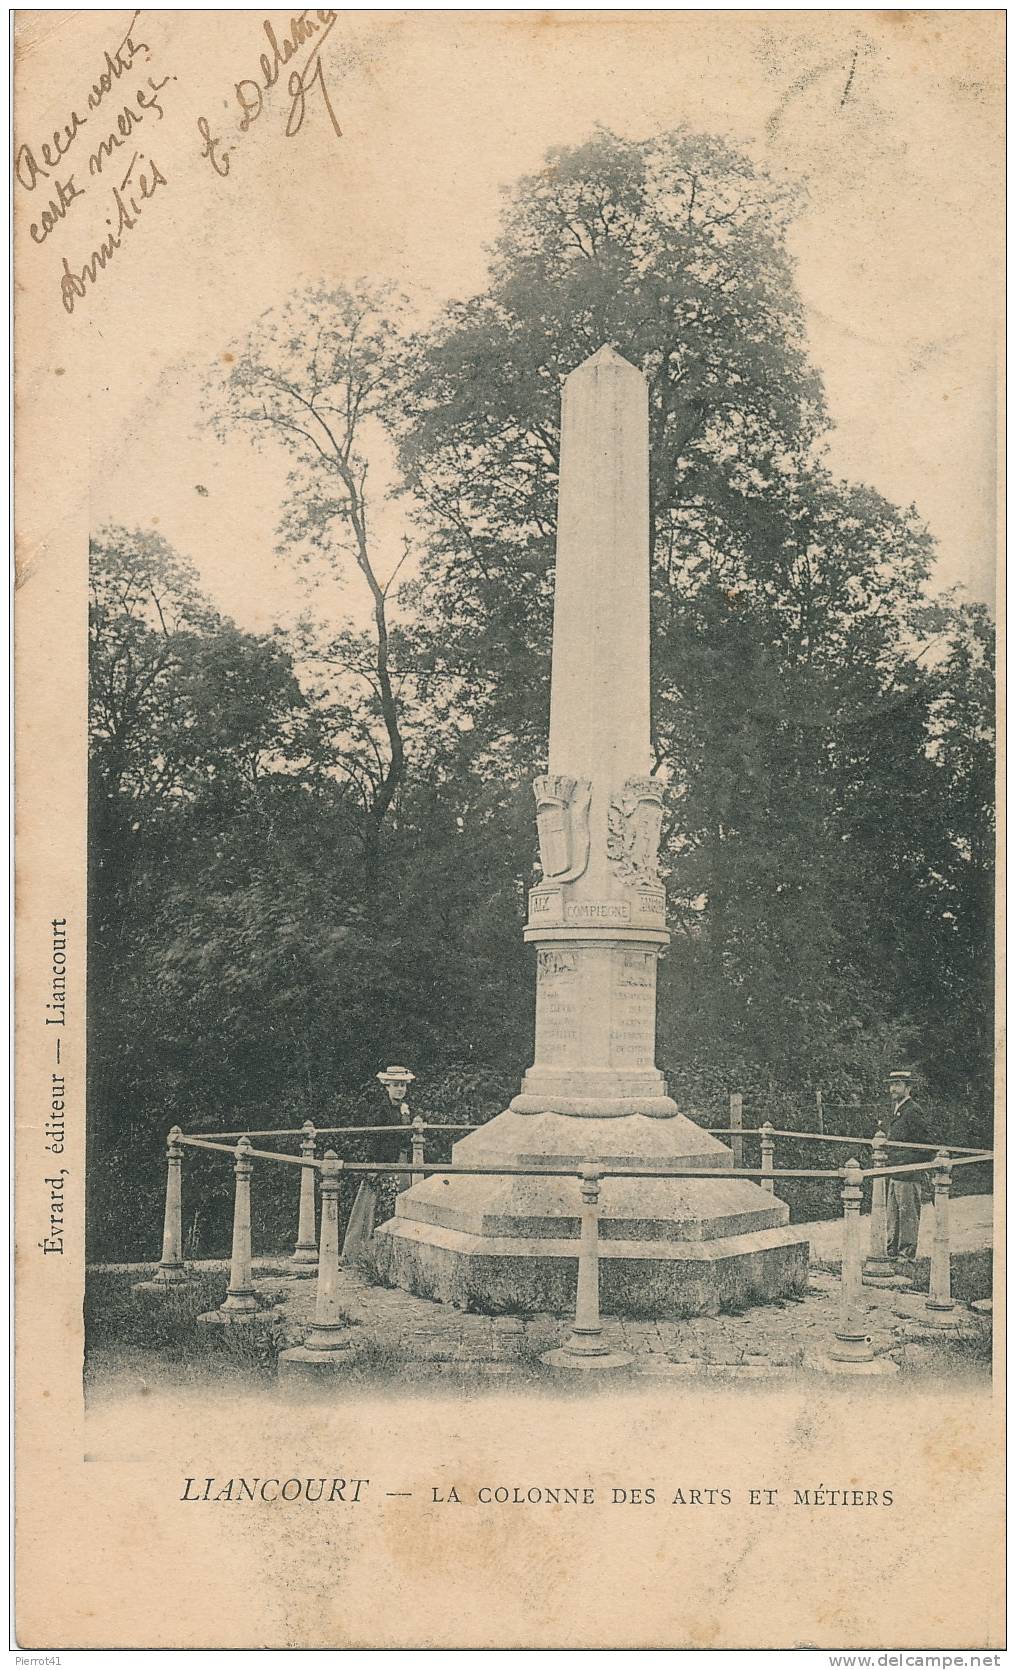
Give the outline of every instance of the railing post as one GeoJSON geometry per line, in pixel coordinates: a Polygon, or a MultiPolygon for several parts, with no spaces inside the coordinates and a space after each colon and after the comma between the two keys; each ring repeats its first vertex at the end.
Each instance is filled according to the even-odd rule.
{"type": "Polygon", "coordinates": [[[251,1178],[253,1170],[250,1140],[243,1136],[236,1145],[234,1166],[235,1186],[232,1244],[229,1282],[226,1297],[218,1309],[198,1315],[198,1323],[213,1325],[248,1323],[264,1317],[266,1313],[258,1310],[252,1274],[251,1213],[251,1178]]]}
{"type": "MultiPolygon", "coordinates": [[[[410,1126],[411,1117],[408,1105],[404,1101],[399,1107],[400,1123],[403,1128],[403,1133],[397,1161],[402,1165],[407,1165],[410,1161],[410,1150],[407,1146],[405,1138],[406,1128],[410,1126]]],[[[413,1180],[408,1172],[394,1173],[395,1189],[396,1194],[404,1192],[410,1187],[413,1180]]]]}
{"type": "Polygon", "coordinates": [[[254,1166],[250,1157],[251,1143],[244,1136],[236,1145],[234,1216],[229,1287],[222,1308],[223,1312],[232,1315],[248,1315],[256,1312],[257,1304],[252,1278],[251,1205],[251,1179],[254,1166]]]}
{"type": "MultiPolygon", "coordinates": [[[[771,1122],[766,1121],[761,1128],[761,1169],[764,1174],[770,1174],[774,1171],[775,1139],[771,1122]]],[[[774,1194],[774,1184],[771,1175],[767,1179],[764,1175],[761,1180],[761,1188],[770,1193],[774,1194]]]]}
{"type": "Polygon", "coordinates": [[[303,1345],[279,1353],[279,1377],[284,1384],[292,1386],[314,1382],[333,1375],[346,1366],[353,1343],[353,1333],[340,1302],[339,1192],[343,1164],[333,1150],[328,1150],[320,1164],[321,1186],[320,1240],[314,1319],[303,1345]]]}
{"type": "MultiPolygon", "coordinates": [[[[872,1192],[869,1251],[863,1270],[864,1280],[870,1285],[895,1286],[899,1279],[896,1274],[894,1261],[888,1256],[886,1177],[872,1178],[872,1192]]],[[[875,1170],[888,1166],[888,1146],[886,1133],[880,1128],[871,1139],[872,1165],[875,1170]]]]}
{"type": "Polygon", "coordinates": [[[823,1093],[821,1088],[816,1088],[815,1096],[816,1102],[817,1130],[820,1135],[824,1135],[824,1122],[823,1093]]]}
{"type": "Polygon", "coordinates": [[[925,1324],[939,1328],[953,1328],[959,1325],[954,1302],[951,1295],[950,1202],[952,1165],[948,1150],[939,1150],[933,1175],[934,1193],[934,1231],[929,1284],[929,1295],[926,1305],[925,1324]]]}
{"type": "Polygon", "coordinates": [[[412,1129],[412,1165],[414,1169],[412,1177],[412,1185],[424,1181],[425,1141],[425,1122],[422,1116],[418,1114],[413,1118],[412,1129]]]}
{"type": "Polygon", "coordinates": [[[167,1169],[162,1254],[156,1277],[157,1281],[168,1284],[177,1284],[186,1280],[187,1273],[183,1257],[182,1206],[182,1169],[183,1147],[179,1139],[183,1134],[179,1126],[174,1126],[168,1134],[166,1163],[167,1169]]]}
{"type": "Polygon", "coordinates": [[[554,1368],[609,1369],[629,1367],[634,1360],[629,1354],[611,1351],[604,1339],[599,1307],[599,1201],[601,1173],[594,1164],[585,1164],[580,1173],[581,1198],[580,1231],[575,1320],[571,1334],[564,1346],[541,1355],[541,1361],[554,1368]]]}
{"type": "MultiPolygon", "coordinates": [[[[297,1243],[290,1263],[291,1274],[308,1277],[314,1275],[318,1261],[315,1216],[315,1184],[316,1166],[311,1163],[305,1163],[301,1168],[297,1243]]],[[[312,1122],[306,1121],[302,1129],[304,1134],[300,1145],[301,1155],[305,1162],[311,1162],[315,1159],[316,1131],[312,1122]]]]}
{"type": "Polygon", "coordinates": [[[743,1097],[741,1092],[731,1092],[729,1096],[729,1122],[732,1129],[731,1147],[733,1156],[733,1165],[736,1170],[742,1168],[744,1163],[743,1154],[743,1138],[739,1133],[743,1125],[743,1097]]]}
{"type": "Polygon", "coordinates": [[[875,1356],[867,1329],[862,1284],[862,1260],[860,1210],[863,1191],[861,1167],[852,1157],[844,1168],[841,1195],[843,1206],[840,1313],[832,1344],[822,1365],[836,1372],[851,1372],[861,1374],[896,1373],[897,1365],[889,1358],[875,1356]]]}
{"type": "Polygon", "coordinates": [[[313,1326],[305,1341],[305,1348],[317,1352],[329,1352],[349,1348],[348,1323],[339,1303],[339,1193],[342,1164],[334,1150],[328,1150],[321,1164],[321,1216],[319,1261],[313,1326]]]}
{"type": "Polygon", "coordinates": [[[132,1291],[137,1294],[167,1294],[191,1283],[192,1275],[184,1261],[183,1251],[182,1204],[182,1182],[183,1134],[179,1126],[175,1126],[168,1132],[166,1162],[167,1166],[162,1249],[162,1256],[153,1276],[132,1285],[132,1291]]]}

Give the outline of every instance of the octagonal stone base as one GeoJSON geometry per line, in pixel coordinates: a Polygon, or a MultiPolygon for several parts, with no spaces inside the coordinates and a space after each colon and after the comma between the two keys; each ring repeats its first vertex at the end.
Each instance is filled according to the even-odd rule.
{"type": "Polygon", "coordinates": [[[397,1197],[396,1216],[375,1233],[375,1256],[381,1277],[414,1293],[490,1312],[573,1311],[576,1293],[580,1198],[577,1171],[587,1161],[624,1170],[671,1164],[703,1171],[701,1179],[603,1178],[600,1194],[600,1298],[605,1313],[657,1318],[713,1313],[805,1290],[809,1247],[807,1236],[789,1227],[789,1207],[751,1181],[723,1175],[733,1164],[730,1150],[679,1113],[667,1119],[636,1114],[587,1118],[549,1112],[530,1116],[511,1109],[454,1146],[456,1166],[575,1167],[576,1176],[433,1176],[397,1197]]]}

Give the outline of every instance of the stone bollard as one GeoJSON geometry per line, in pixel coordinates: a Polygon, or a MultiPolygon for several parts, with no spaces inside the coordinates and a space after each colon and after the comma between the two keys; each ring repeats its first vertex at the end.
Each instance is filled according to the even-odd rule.
{"type": "MultiPolygon", "coordinates": [[[[316,1165],[306,1162],[301,1168],[297,1242],[289,1266],[289,1275],[299,1278],[307,1278],[316,1275],[318,1260],[315,1217],[315,1191],[316,1165]]],[[[314,1161],[316,1138],[315,1126],[308,1120],[302,1128],[304,1133],[300,1147],[304,1162],[314,1161]]]]}
{"type": "MultiPolygon", "coordinates": [[[[408,1172],[394,1173],[396,1194],[404,1192],[410,1187],[413,1180],[408,1172]]],[[[404,1129],[410,1125],[411,1118],[410,1111],[407,1103],[403,1102],[399,1107],[400,1123],[404,1129]]],[[[407,1165],[410,1161],[410,1150],[406,1145],[404,1135],[398,1154],[398,1164],[407,1165]]]]}
{"type": "MultiPolygon", "coordinates": [[[[761,1128],[761,1169],[764,1174],[771,1174],[774,1169],[775,1139],[771,1122],[766,1121],[761,1128]]],[[[774,1194],[774,1183],[771,1175],[763,1175],[760,1181],[760,1186],[767,1192],[774,1194]]]]}
{"type": "Polygon", "coordinates": [[[424,1177],[425,1122],[422,1116],[418,1114],[414,1118],[412,1124],[412,1157],[411,1162],[413,1167],[412,1184],[414,1185],[423,1181],[424,1177]]]}
{"type": "MultiPolygon", "coordinates": [[[[872,1178],[872,1194],[869,1253],[864,1265],[863,1278],[867,1285],[891,1288],[904,1285],[906,1280],[897,1275],[894,1262],[888,1255],[887,1200],[886,1177],[872,1178]]],[[[872,1139],[872,1165],[874,1169],[885,1168],[889,1164],[887,1134],[879,1128],[872,1139]]]]}
{"type": "Polygon", "coordinates": [[[843,1212],[840,1317],[831,1348],[818,1365],[830,1372],[863,1375],[891,1374],[897,1372],[897,1365],[891,1358],[875,1356],[867,1329],[862,1283],[862,1259],[860,1209],[863,1192],[861,1167],[852,1157],[844,1167],[842,1192],[843,1212]]]}
{"type": "Polygon", "coordinates": [[[314,1320],[303,1345],[281,1353],[279,1359],[279,1380],[289,1385],[307,1384],[331,1376],[348,1365],[354,1337],[340,1302],[339,1192],[342,1163],[333,1150],[328,1150],[321,1164],[321,1201],[320,1240],[314,1320]]]}
{"type": "Polygon", "coordinates": [[[250,1140],[243,1136],[236,1145],[233,1233],[229,1284],[225,1300],[219,1309],[199,1315],[198,1321],[207,1324],[227,1324],[250,1323],[265,1312],[259,1313],[252,1277],[251,1208],[251,1180],[253,1169],[250,1140]]]}
{"type": "Polygon", "coordinates": [[[182,1203],[182,1169],[183,1147],[181,1140],[183,1134],[179,1126],[174,1126],[167,1135],[167,1168],[162,1255],[154,1277],[133,1285],[134,1293],[165,1292],[188,1284],[191,1278],[183,1258],[182,1203]]]}
{"type": "Polygon", "coordinates": [[[928,1298],[923,1319],[923,1325],[941,1330],[954,1330],[961,1326],[960,1317],[951,1295],[950,1205],[952,1164],[948,1151],[941,1150],[937,1153],[934,1175],[934,1236],[932,1250],[928,1298]]]}
{"type": "Polygon", "coordinates": [[[743,1127],[743,1097],[741,1093],[731,1092],[729,1096],[729,1121],[732,1133],[731,1138],[731,1148],[733,1156],[733,1169],[742,1169],[744,1164],[743,1145],[743,1137],[740,1133],[743,1127]]]}
{"type": "Polygon", "coordinates": [[[581,1197],[580,1240],[575,1321],[571,1334],[563,1347],[541,1354],[541,1361],[551,1367],[588,1370],[618,1369],[630,1367],[634,1360],[629,1354],[611,1351],[604,1340],[599,1307],[599,1194],[601,1173],[595,1165],[585,1164],[581,1172],[581,1197]]]}

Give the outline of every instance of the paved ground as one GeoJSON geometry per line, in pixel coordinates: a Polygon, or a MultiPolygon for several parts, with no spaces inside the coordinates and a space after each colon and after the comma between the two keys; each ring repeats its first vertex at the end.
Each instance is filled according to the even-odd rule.
{"type": "MultiPolygon", "coordinates": [[[[759,1379],[792,1375],[813,1368],[831,1344],[839,1313],[839,1278],[834,1271],[813,1270],[805,1296],[750,1308],[742,1314],[653,1323],[604,1317],[604,1341],[611,1349],[632,1354],[637,1372],[667,1378],[759,1379]]],[[[350,1319],[357,1350],[380,1370],[398,1374],[475,1374],[504,1377],[526,1365],[537,1367],[540,1353],[567,1340],[570,1324],[547,1314],[524,1318],[476,1316],[398,1291],[368,1286],[355,1271],[342,1270],[339,1302],[350,1319]]],[[[911,1291],[865,1287],[866,1316],[874,1349],[909,1371],[988,1374],[990,1363],[990,1322],[981,1321],[964,1305],[957,1305],[958,1333],[927,1332],[926,1294],[911,1291]]],[[[265,1275],[258,1284],[265,1299],[276,1303],[289,1342],[300,1343],[313,1315],[314,1283],[265,1275]]]]}
{"type": "MultiPolygon", "coordinates": [[[[838,1281],[834,1275],[814,1272],[808,1294],[799,1301],[755,1307],[743,1315],[700,1318],[671,1323],[638,1323],[616,1318],[604,1318],[604,1339],[611,1349],[631,1353],[640,1372],[670,1377],[766,1378],[807,1368],[829,1346],[838,1315],[838,1281]]],[[[474,1316],[388,1290],[365,1287],[352,1276],[343,1276],[342,1303],[355,1324],[357,1341],[375,1359],[399,1371],[410,1365],[476,1371],[479,1365],[508,1368],[538,1359],[540,1352],[566,1341],[569,1325],[545,1314],[523,1319],[474,1316]]],[[[936,1334],[927,1340],[920,1325],[925,1314],[925,1296],[896,1290],[866,1289],[869,1327],[874,1349],[909,1367],[945,1370],[977,1366],[971,1359],[982,1342],[972,1315],[962,1306],[963,1332],[957,1337],[936,1334]]],[[[288,1332],[301,1337],[313,1311],[313,1286],[265,1282],[266,1296],[278,1297],[284,1304],[288,1332]]]]}
{"type": "MultiPolygon", "coordinates": [[[[655,1323],[604,1317],[604,1343],[633,1357],[637,1373],[664,1378],[762,1379],[800,1374],[814,1368],[831,1344],[839,1317],[839,1220],[802,1226],[809,1232],[813,1265],[806,1294],[732,1314],[655,1323]]],[[[356,1364],[363,1370],[403,1381],[445,1377],[507,1381],[544,1373],[539,1354],[566,1341],[570,1322],[550,1315],[492,1318],[369,1284],[355,1268],[342,1268],[338,1302],[349,1319],[356,1364]]],[[[987,1376],[990,1371],[990,1318],[979,1317],[965,1304],[956,1305],[956,1332],[928,1331],[925,1293],[865,1286],[868,1329],[876,1353],[892,1357],[904,1372],[987,1376]]],[[[283,1261],[255,1259],[255,1284],[278,1345],[301,1345],[312,1321],[316,1282],[289,1278],[283,1261]]],[[[951,1240],[956,1253],[969,1253],[991,1244],[991,1196],[968,1196],[952,1203],[951,1240]]],[[[925,1210],[918,1255],[928,1255],[934,1213],[925,1210]]],[[[225,1262],[205,1260],[196,1268],[223,1271],[225,1262]]]]}

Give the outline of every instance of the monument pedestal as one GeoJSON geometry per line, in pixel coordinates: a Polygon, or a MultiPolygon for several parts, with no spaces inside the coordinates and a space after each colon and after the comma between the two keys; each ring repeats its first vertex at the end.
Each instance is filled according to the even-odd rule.
{"type": "Polygon", "coordinates": [[[750,1181],[723,1176],[733,1163],[730,1150],[679,1113],[667,1118],[632,1115],[588,1117],[551,1113],[524,1115],[510,1109],[454,1146],[455,1165],[574,1168],[575,1177],[432,1176],[399,1197],[395,1217],[376,1231],[377,1268],[388,1281],[419,1294],[486,1311],[570,1313],[575,1307],[580,1221],[579,1167],[588,1162],[610,1168],[648,1169],[669,1164],[701,1169],[702,1178],[657,1180],[605,1175],[601,1184],[599,1234],[601,1306],[605,1313],[654,1318],[707,1314],[780,1296],[807,1287],[808,1237],[789,1227],[789,1207],[750,1181]]]}

